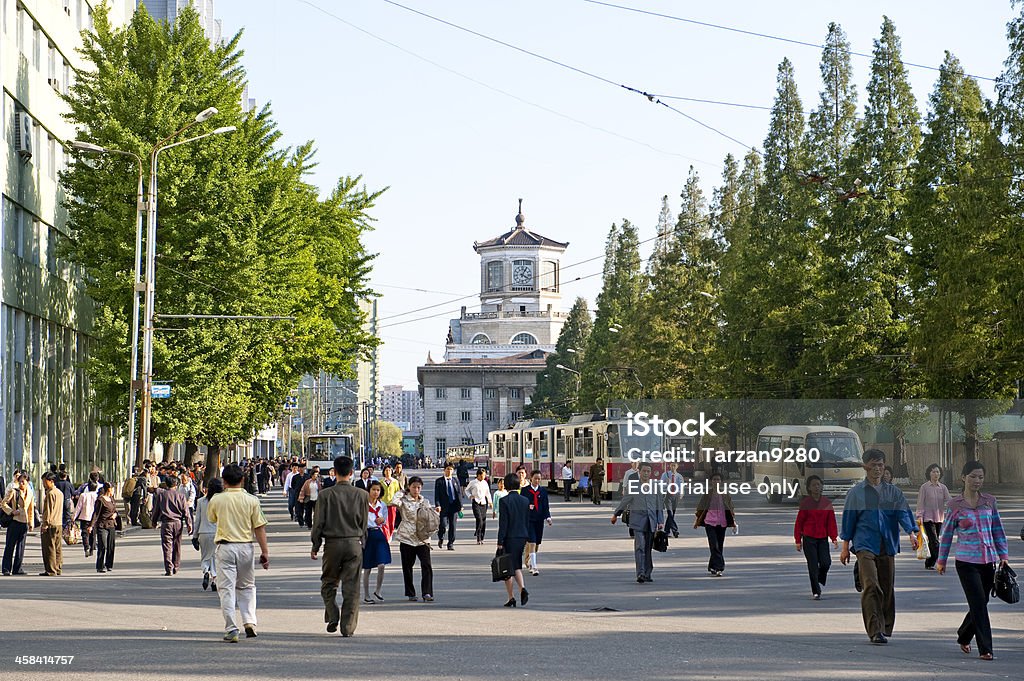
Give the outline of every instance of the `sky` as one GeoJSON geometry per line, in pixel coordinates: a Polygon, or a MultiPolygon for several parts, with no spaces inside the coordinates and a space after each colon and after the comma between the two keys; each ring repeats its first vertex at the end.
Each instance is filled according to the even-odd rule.
{"type": "MultiPolygon", "coordinates": [[[[416,388],[416,366],[443,357],[448,321],[464,305],[478,305],[479,259],[471,245],[512,228],[520,197],[528,229],[570,244],[562,259],[563,305],[566,311],[580,295],[592,305],[600,286],[601,255],[609,228],[626,218],[639,228],[641,240],[653,238],[663,195],[678,210],[680,192],[691,165],[699,172],[708,195],[718,182],[726,153],[742,157],[749,147],[761,147],[768,127],[768,110],[664,99],[681,114],[619,86],[654,94],[770,107],[775,93],[777,65],[787,56],[794,64],[805,112],[817,106],[821,49],[577,0],[216,0],[225,36],[242,29],[250,98],[271,106],[287,147],[314,139],[319,165],[309,180],[328,193],[341,176],[360,176],[369,190],[388,188],[370,214],[377,222],[365,242],[376,257],[371,283],[380,294],[381,382],[416,388]],[[502,45],[415,13],[419,11],[508,44],[502,45]]],[[[833,20],[845,29],[853,51],[869,54],[885,14],[895,22],[906,61],[937,68],[948,49],[991,97],[1007,51],[1004,27],[1014,13],[1007,0],[900,0],[859,2],[608,0],[610,4],[819,45],[833,20]]],[[[938,73],[934,69],[909,67],[910,82],[923,112],[938,73]]],[[[867,57],[852,57],[861,108],[870,65],[867,57]]]]}

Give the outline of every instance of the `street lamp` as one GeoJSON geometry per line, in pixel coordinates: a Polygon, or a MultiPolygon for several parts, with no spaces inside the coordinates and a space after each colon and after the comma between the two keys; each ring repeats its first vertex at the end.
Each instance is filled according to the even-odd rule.
{"type": "Polygon", "coordinates": [[[608,330],[613,333],[619,333],[622,329],[621,325],[617,323],[611,323],[609,324],[609,328],[608,330]]]}
{"type": "Polygon", "coordinates": [[[138,459],[138,442],[135,432],[135,410],[136,394],[139,387],[137,378],[138,372],[138,355],[140,296],[143,289],[141,280],[142,272],[142,245],[143,215],[145,211],[143,180],[143,163],[141,157],[132,152],[109,148],[83,141],[76,141],[71,144],[72,150],[82,153],[118,155],[131,157],[136,161],[138,170],[136,204],[136,231],[134,265],[132,316],[132,338],[130,368],[129,399],[129,429],[128,434],[132,453],[138,459]]]}
{"type": "Polygon", "coordinates": [[[145,322],[143,344],[143,390],[140,419],[140,431],[142,446],[138,456],[142,457],[149,452],[151,441],[153,352],[154,309],[155,299],[155,270],[157,227],[157,172],[158,158],[161,151],[205,138],[217,134],[223,134],[235,130],[234,126],[222,127],[210,132],[177,142],[170,142],[185,131],[217,114],[218,110],[214,107],[210,107],[197,114],[195,119],[165,138],[156,143],[150,153],[150,173],[147,224],[147,234],[145,322]]]}
{"type": "Polygon", "coordinates": [[[565,371],[572,373],[575,377],[576,383],[576,388],[574,400],[574,407],[578,408],[579,393],[581,388],[581,373],[574,369],[565,366],[561,364],[556,364],[556,368],[565,371]]]}

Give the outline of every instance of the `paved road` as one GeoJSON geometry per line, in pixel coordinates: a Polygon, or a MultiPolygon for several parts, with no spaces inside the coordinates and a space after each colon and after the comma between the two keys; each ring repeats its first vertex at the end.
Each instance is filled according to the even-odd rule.
{"type": "MultiPolygon", "coordinates": [[[[897,559],[898,615],[895,636],[885,649],[867,644],[850,569],[835,564],[823,601],[811,601],[803,561],[790,542],[795,506],[765,507],[760,499],[739,500],[740,535],[726,537],[727,575],[717,579],[706,576],[707,547],[702,533],[686,528],[666,554],[656,554],[655,583],[641,586],[633,581],[631,543],[621,525],[609,525],[612,506],[553,501],[554,527],[546,531],[538,578],[527,578],[532,600],[527,608],[504,609],[504,589],[490,582],[488,567],[494,544],[474,545],[470,517],[461,522],[456,552],[434,551],[436,603],[410,603],[403,601],[397,549],[385,583],[386,603],[363,607],[356,636],[347,640],[323,631],[318,564],[308,558],[308,535],[288,521],[284,501],[277,493],[263,499],[271,525],[271,571],[258,573],[260,638],[231,645],[220,641],[222,626],[216,595],[200,590],[197,553],[187,546],[182,574],[164,578],[156,532],[132,532],[118,544],[116,573],[99,576],[77,547],[65,547],[67,557],[62,578],[0,578],[0,679],[350,679],[401,678],[410,680],[467,679],[714,679],[725,680],[1024,678],[1024,608],[992,604],[997,661],[985,663],[957,651],[953,634],[965,609],[957,578],[928,572],[908,553],[897,559]],[[15,655],[75,655],[70,665],[15,665],[15,655]]],[[[1024,547],[1017,535],[1024,520],[1024,494],[1001,494],[1001,506],[1011,532],[1011,557],[1024,556],[1024,547]]],[[[29,544],[30,572],[40,571],[38,540],[29,544]]]]}

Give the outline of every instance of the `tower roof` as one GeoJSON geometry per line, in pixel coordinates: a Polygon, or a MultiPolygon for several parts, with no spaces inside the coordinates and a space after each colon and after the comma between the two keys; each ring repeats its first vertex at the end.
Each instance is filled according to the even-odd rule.
{"type": "Polygon", "coordinates": [[[519,212],[515,218],[516,224],[513,228],[497,237],[481,242],[474,242],[474,249],[478,252],[483,248],[507,246],[541,246],[564,249],[568,246],[568,242],[560,242],[540,235],[528,229],[525,225],[525,217],[522,212],[522,199],[519,199],[519,212]]]}

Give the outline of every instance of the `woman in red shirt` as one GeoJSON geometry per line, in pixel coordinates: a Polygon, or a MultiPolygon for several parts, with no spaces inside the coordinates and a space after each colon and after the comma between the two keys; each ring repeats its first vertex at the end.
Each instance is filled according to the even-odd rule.
{"type": "Polygon", "coordinates": [[[822,586],[826,583],[827,575],[831,565],[830,550],[827,543],[830,538],[834,547],[838,547],[837,540],[838,532],[836,518],[831,499],[822,496],[823,482],[819,476],[811,475],[806,479],[805,486],[808,494],[802,498],[795,524],[794,534],[797,552],[803,551],[807,564],[814,600],[820,600],[822,586]]]}

